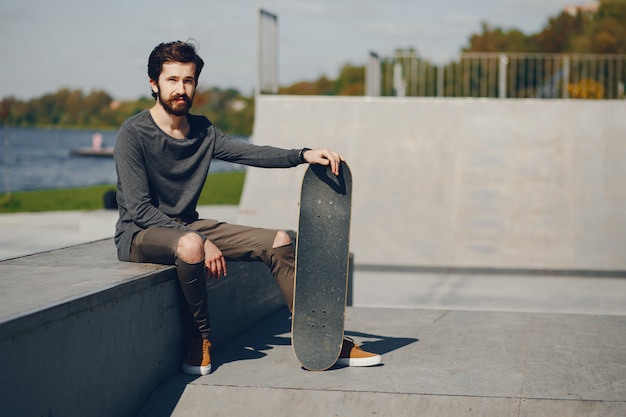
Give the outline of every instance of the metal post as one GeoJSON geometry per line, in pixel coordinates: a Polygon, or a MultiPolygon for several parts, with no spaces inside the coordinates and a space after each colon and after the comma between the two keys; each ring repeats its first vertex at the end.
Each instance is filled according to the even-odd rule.
{"type": "Polygon", "coordinates": [[[437,96],[439,97],[443,97],[444,95],[444,70],[445,66],[440,64],[437,68],[437,96]]]}
{"type": "Polygon", "coordinates": [[[381,95],[381,75],[380,60],[377,54],[373,52],[370,52],[368,61],[366,69],[366,87],[365,96],[377,97],[381,95]]]}
{"type": "Polygon", "coordinates": [[[393,75],[393,84],[396,97],[405,97],[405,84],[403,78],[402,64],[398,61],[394,64],[393,75]]]}
{"type": "Polygon", "coordinates": [[[505,54],[500,54],[499,57],[499,98],[507,98],[507,68],[509,60],[505,54]]]}
{"type": "Polygon", "coordinates": [[[262,9],[259,9],[257,15],[257,64],[256,73],[255,96],[259,96],[261,92],[261,88],[262,56],[262,9]]]}
{"type": "Polygon", "coordinates": [[[569,89],[568,91],[570,72],[570,59],[568,55],[564,55],[563,58],[563,76],[562,80],[563,82],[562,87],[563,91],[562,95],[564,99],[570,98],[569,97],[569,89]]]}
{"type": "Polygon", "coordinates": [[[278,16],[263,9],[259,9],[257,17],[257,76],[255,92],[257,95],[267,91],[276,94],[278,91],[278,16]],[[264,44],[264,40],[269,33],[271,45],[264,44]],[[264,24],[264,20],[272,22],[271,26],[264,24]]]}

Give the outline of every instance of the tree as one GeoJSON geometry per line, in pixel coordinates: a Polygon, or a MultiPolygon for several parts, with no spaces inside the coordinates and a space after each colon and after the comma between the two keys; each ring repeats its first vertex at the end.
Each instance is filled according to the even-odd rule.
{"type": "Polygon", "coordinates": [[[469,46],[463,49],[463,52],[529,52],[536,51],[537,47],[535,39],[526,35],[522,32],[516,29],[505,30],[499,27],[492,27],[484,21],[481,25],[482,33],[472,35],[469,40],[469,46]]]}
{"type": "Polygon", "coordinates": [[[590,25],[591,19],[588,14],[578,11],[575,16],[563,11],[559,16],[548,19],[548,23],[540,33],[535,36],[538,52],[554,53],[569,52],[574,52],[572,43],[575,38],[579,36],[583,36],[590,25]]]}
{"type": "Polygon", "coordinates": [[[626,0],[602,0],[597,13],[595,16],[591,35],[590,44],[591,51],[595,53],[626,53],[626,0]]]}
{"type": "Polygon", "coordinates": [[[208,89],[198,88],[194,101],[194,113],[204,115],[222,130],[231,134],[248,135],[252,134],[252,129],[254,114],[254,103],[253,98],[247,98],[242,96],[238,90],[231,88],[223,90],[215,87],[208,89]]]}
{"type": "Polygon", "coordinates": [[[360,96],[364,95],[365,87],[365,66],[354,66],[350,64],[345,64],[341,69],[338,78],[329,90],[330,95],[360,96]]]}
{"type": "Polygon", "coordinates": [[[303,81],[297,82],[289,86],[282,86],[279,90],[279,94],[307,95],[332,95],[355,96],[360,96],[364,95],[365,85],[365,66],[354,66],[350,64],[345,64],[340,71],[339,77],[335,80],[330,80],[324,75],[315,81],[303,81]]]}
{"type": "Polygon", "coordinates": [[[529,52],[552,53],[626,53],[626,0],[601,0],[597,12],[590,10],[579,10],[574,14],[564,11],[554,17],[549,18],[547,23],[539,33],[527,35],[516,29],[505,30],[498,27],[493,27],[486,23],[482,23],[480,33],[471,35],[469,41],[469,46],[463,49],[464,52],[529,52]]]}
{"type": "MultiPolygon", "coordinates": [[[[0,124],[10,126],[70,127],[89,128],[106,128],[117,129],[125,119],[154,105],[154,99],[143,97],[136,101],[115,102],[109,94],[101,90],[95,90],[84,96],[83,91],[63,88],[54,93],[46,94],[41,97],[23,101],[10,97],[0,100],[0,124]]],[[[208,90],[198,89],[194,105],[194,112],[208,117],[223,130],[232,134],[251,135],[254,112],[253,98],[242,97],[237,89],[221,90],[217,88],[208,90]]]]}

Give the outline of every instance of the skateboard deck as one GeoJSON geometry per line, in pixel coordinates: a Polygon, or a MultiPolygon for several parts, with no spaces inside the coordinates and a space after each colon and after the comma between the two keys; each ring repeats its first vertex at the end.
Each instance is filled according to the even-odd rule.
{"type": "Polygon", "coordinates": [[[351,213],[352,178],[349,166],[342,161],[339,175],[335,176],[327,166],[317,165],[310,165],[305,174],[302,184],[300,204],[299,224],[296,245],[296,267],[293,316],[292,321],[292,346],[296,357],[306,370],[326,370],[335,364],[340,353],[343,340],[349,257],[349,237],[351,213]]]}

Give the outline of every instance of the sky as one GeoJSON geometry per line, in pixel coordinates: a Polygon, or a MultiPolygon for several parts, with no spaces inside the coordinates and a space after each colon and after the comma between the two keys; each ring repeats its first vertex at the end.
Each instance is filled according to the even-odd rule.
{"type": "Polygon", "coordinates": [[[55,92],[60,88],[81,89],[86,93],[102,89],[118,100],[131,100],[150,95],[146,66],[149,54],[156,45],[165,41],[195,39],[206,65],[200,77],[200,87],[236,88],[245,95],[253,94],[256,77],[256,38],[258,9],[262,8],[278,16],[279,32],[279,84],[285,85],[304,80],[313,81],[324,75],[333,80],[344,64],[365,65],[370,50],[384,57],[399,48],[414,48],[425,58],[437,63],[444,63],[458,56],[472,34],[480,32],[481,22],[507,29],[517,28],[528,34],[538,32],[567,5],[584,4],[590,0],[327,0],[315,1],[293,0],[225,0],[169,0],[26,0],[0,3],[0,98],[11,96],[28,99],[55,92]]]}

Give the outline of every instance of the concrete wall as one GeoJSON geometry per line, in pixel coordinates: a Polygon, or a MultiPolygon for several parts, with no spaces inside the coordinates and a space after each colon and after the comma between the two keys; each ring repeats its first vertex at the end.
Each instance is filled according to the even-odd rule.
{"type": "MultiPolygon", "coordinates": [[[[253,143],[293,148],[326,146],[343,153],[348,159],[354,178],[351,248],[357,264],[420,266],[563,269],[572,270],[626,270],[626,188],[622,183],[626,175],[626,101],[375,98],[262,96],[257,98],[253,143]]],[[[249,169],[237,222],[262,226],[297,229],[299,190],[305,166],[291,170],[249,169]]]]}

